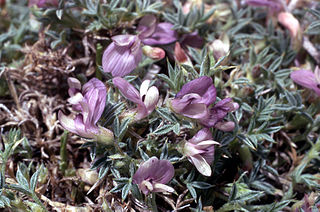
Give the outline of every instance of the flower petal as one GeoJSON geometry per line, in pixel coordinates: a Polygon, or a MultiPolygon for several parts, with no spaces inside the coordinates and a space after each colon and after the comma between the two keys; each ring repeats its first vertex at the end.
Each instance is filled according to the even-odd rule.
{"type": "Polygon", "coordinates": [[[207,105],[209,105],[213,103],[215,101],[216,97],[216,90],[214,86],[211,78],[206,76],[202,76],[185,84],[179,92],[177,93],[176,98],[180,98],[187,94],[194,93],[195,93],[201,96],[203,98],[197,102],[199,103],[203,103],[207,105]]]}
{"type": "Polygon", "coordinates": [[[94,138],[97,133],[98,135],[99,131],[98,127],[97,127],[95,132],[93,132],[94,130],[93,126],[89,126],[91,127],[90,132],[87,127],[84,123],[83,121],[83,117],[80,113],[79,115],[77,115],[74,121],[76,129],[76,134],[78,134],[80,136],[87,138],[94,138]]]}
{"type": "Polygon", "coordinates": [[[229,132],[234,130],[233,129],[235,128],[235,123],[231,121],[226,121],[228,122],[218,122],[214,127],[225,132],[229,132]]]}
{"type": "Polygon", "coordinates": [[[144,98],[144,104],[146,107],[148,111],[148,115],[149,114],[154,110],[156,105],[157,105],[159,98],[159,92],[157,88],[158,87],[152,86],[148,91],[144,98]]]}
{"type": "Polygon", "coordinates": [[[114,85],[120,90],[124,97],[131,101],[135,103],[141,103],[140,95],[136,88],[135,88],[128,82],[122,78],[118,77],[116,77],[112,79],[114,85]]]}
{"type": "Polygon", "coordinates": [[[316,79],[316,81],[319,85],[320,83],[320,69],[317,65],[314,72],[316,79]]]}
{"type": "Polygon", "coordinates": [[[205,153],[205,150],[203,150],[199,148],[197,148],[197,145],[192,143],[188,141],[187,141],[184,146],[183,151],[184,155],[190,157],[188,156],[192,156],[200,154],[205,153]]]}
{"type": "Polygon", "coordinates": [[[210,165],[209,165],[203,157],[199,155],[195,155],[195,156],[190,157],[191,160],[193,164],[194,164],[196,168],[202,175],[207,176],[211,176],[212,172],[210,165]]]}
{"type": "Polygon", "coordinates": [[[281,23],[284,27],[288,29],[292,38],[295,38],[298,34],[300,30],[300,24],[299,22],[291,13],[287,12],[280,12],[278,15],[278,19],[279,23],[281,23]]]}
{"type": "Polygon", "coordinates": [[[246,2],[248,5],[255,6],[266,6],[274,10],[279,11],[282,7],[281,3],[279,1],[275,0],[246,0],[246,2]]]}
{"type": "Polygon", "coordinates": [[[158,168],[158,164],[159,162],[158,158],[154,157],[150,157],[147,161],[141,163],[140,166],[136,172],[133,177],[133,183],[138,184],[142,183],[145,180],[153,176],[153,175],[156,171],[158,168]]]}
{"type": "Polygon", "coordinates": [[[64,128],[73,133],[77,133],[75,125],[74,120],[69,117],[65,115],[60,111],[58,113],[58,117],[59,121],[63,128],[64,128]]]}
{"type": "Polygon", "coordinates": [[[153,192],[167,192],[171,193],[175,191],[172,187],[166,185],[161,183],[155,183],[153,186],[153,192]]]}
{"type": "Polygon", "coordinates": [[[118,46],[125,47],[123,46],[128,47],[129,47],[136,41],[137,37],[138,36],[132,35],[116,35],[118,36],[113,36],[112,39],[114,43],[118,46]]]}
{"type": "Polygon", "coordinates": [[[203,44],[204,44],[204,40],[198,35],[198,32],[191,32],[193,33],[183,34],[181,38],[182,39],[179,39],[181,44],[184,46],[190,46],[194,48],[202,48],[203,44]]]}
{"type": "Polygon", "coordinates": [[[114,77],[120,76],[120,77],[124,76],[128,74],[134,69],[135,69],[141,60],[142,58],[142,51],[140,45],[140,40],[138,40],[137,43],[133,43],[132,46],[117,46],[114,42],[110,44],[104,52],[102,59],[103,71],[106,72],[111,72],[114,77]]]}
{"type": "Polygon", "coordinates": [[[83,101],[83,97],[84,98],[82,94],[79,92],[69,98],[68,99],[67,101],[71,104],[75,105],[81,103],[79,102],[83,101]]]}
{"type": "Polygon", "coordinates": [[[155,190],[154,189],[152,183],[147,180],[144,180],[143,182],[138,185],[140,186],[138,186],[141,191],[146,195],[151,191],[155,190]]]}
{"type": "Polygon", "coordinates": [[[211,140],[213,139],[212,134],[209,128],[204,128],[202,129],[195,134],[195,135],[188,141],[194,143],[198,143],[204,140],[211,140]]]}
{"type": "Polygon", "coordinates": [[[290,76],[293,81],[298,84],[302,86],[308,88],[313,89],[318,86],[317,85],[315,74],[312,71],[308,70],[300,69],[302,70],[299,70],[291,72],[290,76]]]}
{"type": "Polygon", "coordinates": [[[197,119],[202,119],[207,117],[209,113],[209,112],[206,105],[201,103],[197,103],[195,104],[190,104],[185,107],[181,113],[183,115],[190,118],[197,119]]]}
{"type": "Polygon", "coordinates": [[[106,89],[105,85],[101,81],[96,78],[93,78],[83,86],[83,93],[85,93],[85,96],[87,103],[89,106],[90,119],[93,124],[96,124],[100,118],[104,110],[106,103],[106,89]]]}
{"type": "Polygon", "coordinates": [[[172,164],[167,160],[159,160],[159,161],[157,165],[156,169],[152,176],[153,176],[154,181],[160,183],[166,184],[167,183],[173,178],[174,174],[174,168],[172,164]]]}
{"type": "Polygon", "coordinates": [[[141,39],[143,39],[151,36],[154,32],[156,28],[157,24],[156,25],[157,20],[155,16],[153,15],[145,15],[139,22],[139,24],[137,30],[138,31],[140,32],[139,37],[141,39]]]}
{"type": "Polygon", "coordinates": [[[67,81],[68,83],[69,88],[74,88],[78,90],[81,90],[81,83],[78,79],[71,77],[69,77],[67,81]]]}
{"type": "Polygon", "coordinates": [[[149,87],[151,81],[149,80],[144,80],[140,86],[140,98],[141,98],[147,94],[149,87]]]}
{"type": "Polygon", "coordinates": [[[207,148],[209,146],[213,145],[217,145],[221,144],[213,140],[205,140],[203,141],[202,141],[198,143],[197,142],[197,146],[198,146],[202,149],[203,148],[207,148]]]}
{"type": "Polygon", "coordinates": [[[174,54],[175,60],[179,62],[180,63],[185,63],[189,60],[190,60],[188,56],[183,48],[181,48],[181,46],[179,42],[177,42],[175,43],[174,54]]]}
{"type": "Polygon", "coordinates": [[[171,101],[171,106],[174,111],[178,113],[181,113],[184,109],[184,108],[190,104],[191,104],[195,101],[202,98],[197,94],[193,93],[185,95],[180,99],[181,98],[176,98],[172,100],[171,101]]]}
{"type": "Polygon", "coordinates": [[[171,43],[176,41],[177,39],[177,34],[173,29],[172,31],[173,25],[170,23],[163,22],[165,23],[161,23],[157,24],[156,28],[153,34],[149,37],[142,40],[142,42],[146,45],[163,45],[171,43]]]}

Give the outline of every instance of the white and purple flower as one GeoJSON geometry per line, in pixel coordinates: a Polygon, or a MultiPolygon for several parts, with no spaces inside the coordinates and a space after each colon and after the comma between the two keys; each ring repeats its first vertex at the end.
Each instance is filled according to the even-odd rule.
{"type": "Polygon", "coordinates": [[[111,73],[113,77],[122,77],[128,74],[134,70],[142,59],[142,55],[141,42],[137,35],[118,35],[111,38],[114,41],[110,44],[104,52],[102,59],[103,71],[111,73]]]}
{"type": "Polygon", "coordinates": [[[151,192],[174,192],[174,189],[171,187],[164,184],[166,184],[173,178],[174,174],[174,168],[172,164],[167,160],[158,160],[158,158],[154,157],[153,157],[148,160],[144,162],[141,163],[140,166],[136,172],[133,177],[133,183],[138,184],[139,189],[146,195],[150,193],[151,192]]]}
{"type": "MultiPolygon", "coordinates": [[[[171,106],[173,111],[187,117],[198,120],[203,126],[208,127],[216,127],[217,124],[223,121],[224,117],[230,112],[234,111],[240,106],[236,103],[233,103],[231,98],[227,98],[220,101],[215,105],[211,106],[216,100],[216,90],[214,86],[211,78],[206,76],[202,76],[185,84],[172,101],[171,99],[171,106]]],[[[234,129],[231,129],[230,124],[226,125],[220,128],[221,124],[217,125],[217,129],[218,128],[226,131],[230,131],[234,129]]]]}
{"type": "Polygon", "coordinates": [[[69,78],[68,80],[69,88],[68,92],[70,96],[68,102],[72,104],[72,109],[79,113],[73,118],[65,115],[59,110],[58,116],[60,123],[65,129],[82,137],[92,139],[106,143],[113,141],[113,133],[109,130],[105,128],[97,126],[97,123],[101,116],[105,107],[106,101],[106,87],[101,81],[96,78],[92,79],[83,86],[81,91],[81,85],[80,81],[75,78],[69,78]]]}
{"type": "Polygon", "coordinates": [[[158,102],[159,98],[159,92],[157,88],[158,87],[153,86],[149,87],[151,82],[152,81],[148,80],[143,81],[140,87],[140,92],[133,86],[130,83],[123,79],[119,77],[115,77],[114,79],[113,77],[113,84],[121,91],[122,95],[128,99],[129,100],[137,104],[137,108],[133,109],[135,120],[140,120],[146,117],[153,112],[158,102]]]}
{"type": "Polygon", "coordinates": [[[182,150],[184,155],[187,156],[189,161],[193,164],[194,164],[197,169],[202,175],[207,176],[211,176],[212,172],[210,165],[214,159],[214,145],[219,143],[213,140],[212,134],[209,128],[204,128],[196,133],[192,138],[184,143],[183,148],[182,150]]]}

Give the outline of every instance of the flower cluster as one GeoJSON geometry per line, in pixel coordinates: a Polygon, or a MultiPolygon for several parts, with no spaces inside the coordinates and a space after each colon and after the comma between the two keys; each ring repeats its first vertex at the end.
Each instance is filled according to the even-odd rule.
{"type": "MultiPolygon", "coordinates": [[[[150,115],[155,110],[160,98],[159,89],[152,84],[153,80],[147,79],[141,82],[139,90],[123,78],[135,69],[142,59],[143,54],[155,60],[163,59],[165,55],[164,50],[155,46],[170,44],[174,44],[174,57],[177,62],[192,65],[192,58],[187,54],[186,46],[192,46],[197,48],[203,46],[203,41],[196,32],[183,35],[179,38],[177,33],[172,29],[173,25],[165,22],[157,23],[156,17],[152,15],[146,15],[139,22],[137,29],[137,35],[118,35],[111,37],[112,41],[103,53],[102,64],[104,72],[109,72],[113,76],[112,83],[126,99],[136,104],[136,107],[127,110],[120,117],[132,117],[132,124],[139,122],[150,115]]],[[[167,102],[160,101],[159,105],[168,103],[174,112],[197,121],[202,127],[191,139],[180,142],[178,149],[197,169],[203,176],[211,176],[212,172],[210,165],[214,159],[214,145],[219,144],[214,140],[210,128],[214,127],[223,131],[232,131],[235,126],[234,122],[224,120],[227,114],[236,110],[240,106],[229,98],[217,101],[217,93],[211,77],[202,76],[185,84],[175,97],[167,102]]],[[[81,88],[80,82],[74,78],[68,78],[70,99],[68,100],[74,111],[78,112],[75,118],[68,117],[60,111],[59,118],[61,125],[67,130],[85,138],[100,141],[104,138],[109,144],[113,137],[112,131],[97,125],[106,104],[106,87],[100,80],[93,78],[81,88]]],[[[167,160],[158,160],[155,156],[142,163],[132,178],[133,181],[146,196],[151,192],[174,192],[174,189],[166,185],[174,175],[174,166],[167,160]]],[[[223,49],[222,55],[227,53],[228,49],[223,49]]]]}
{"type": "Polygon", "coordinates": [[[148,194],[150,192],[174,192],[174,189],[166,185],[173,177],[174,175],[174,168],[172,164],[167,160],[159,160],[155,157],[153,157],[148,160],[144,162],[141,163],[139,168],[136,172],[133,177],[133,183],[138,184],[138,185],[140,189],[144,194],[148,194]]]}
{"type": "Polygon", "coordinates": [[[215,141],[213,141],[212,133],[211,132],[208,128],[204,128],[196,133],[192,138],[184,143],[182,151],[188,158],[190,162],[194,164],[198,171],[202,174],[206,176],[211,176],[212,171],[211,170],[210,164],[211,164],[214,158],[214,145],[219,143],[215,141]]]}
{"type": "Polygon", "coordinates": [[[186,83],[171,102],[171,107],[175,112],[190,118],[198,120],[203,126],[208,127],[216,127],[224,130],[225,131],[232,131],[234,127],[234,124],[226,124],[222,121],[228,113],[228,112],[232,112],[239,108],[239,104],[232,102],[232,98],[227,98],[218,102],[218,103],[213,106],[212,105],[216,100],[216,89],[214,86],[211,77],[204,76],[186,83]]]}
{"type": "Polygon", "coordinates": [[[97,126],[97,123],[101,116],[105,107],[106,101],[106,88],[104,84],[99,80],[95,78],[92,79],[83,86],[81,92],[81,85],[80,81],[75,78],[69,78],[68,80],[69,88],[68,92],[70,96],[68,100],[69,103],[72,104],[72,110],[79,112],[74,119],[65,115],[61,112],[60,110],[58,114],[59,120],[62,126],[69,131],[74,133],[82,137],[92,139],[108,144],[113,141],[113,133],[109,130],[105,128],[97,126]]]}
{"type": "Polygon", "coordinates": [[[160,59],[164,58],[165,53],[162,49],[154,47],[146,46],[142,49],[142,43],[145,45],[163,45],[171,43],[176,41],[177,37],[176,32],[172,29],[173,25],[169,23],[157,23],[156,17],[152,15],[147,15],[142,18],[139,23],[138,29],[139,35],[119,35],[112,37],[112,42],[107,48],[104,52],[102,59],[104,72],[111,73],[113,77],[122,77],[128,74],[134,70],[142,59],[142,52],[153,59],[160,59]]]}

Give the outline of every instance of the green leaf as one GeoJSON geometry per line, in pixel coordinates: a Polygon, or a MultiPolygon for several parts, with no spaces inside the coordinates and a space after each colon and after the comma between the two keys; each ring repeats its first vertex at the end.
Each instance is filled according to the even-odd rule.
{"type": "Polygon", "coordinates": [[[237,187],[236,183],[233,183],[231,191],[229,196],[228,201],[229,202],[235,199],[237,195],[238,190],[237,187]]]}
{"type": "Polygon", "coordinates": [[[129,118],[125,118],[122,122],[120,128],[119,137],[118,135],[119,139],[122,139],[126,132],[130,123],[131,123],[132,119],[131,117],[127,117],[129,118]]]}
{"type": "Polygon", "coordinates": [[[199,181],[194,181],[190,183],[193,187],[201,189],[208,189],[214,186],[210,184],[205,182],[199,181]]]}
{"type": "Polygon", "coordinates": [[[28,191],[29,189],[29,184],[27,180],[23,174],[22,173],[20,169],[20,167],[19,165],[16,176],[17,181],[21,187],[28,191]]]}
{"type": "Polygon", "coordinates": [[[157,108],[156,111],[158,114],[166,120],[171,121],[169,122],[173,123],[177,122],[177,120],[174,115],[168,108],[164,107],[162,108],[157,108]]]}
{"type": "Polygon", "coordinates": [[[281,57],[276,58],[269,67],[268,70],[271,72],[275,72],[281,65],[283,58],[283,56],[279,56],[281,57]]]}
{"type": "Polygon", "coordinates": [[[174,133],[177,135],[181,134],[180,133],[180,125],[181,124],[177,123],[172,127],[174,133]]]}
{"type": "Polygon", "coordinates": [[[140,147],[139,149],[140,155],[143,160],[146,161],[150,158],[149,157],[140,147]]]}
{"type": "Polygon", "coordinates": [[[191,195],[194,199],[197,199],[197,195],[196,191],[193,187],[191,183],[187,183],[187,187],[191,195]]]}
{"type": "Polygon", "coordinates": [[[210,58],[208,54],[205,56],[205,58],[202,62],[200,69],[199,77],[200,76],[204,76],[208,74],[210,70],[210,58]]]}
{"type": "Polygon", "coordinates": [[[62,19],[63,11],[62,9],[58,9],[60,10],[56,10],[56,15],[60,21],[62,19]]]}
{"type": "Polygon", "coordinates": [[[174,125],[166,124],[168,125],[164,125],[159,128],[156,129],[153,133],[153,134],[157,135],[161,135],[166,134],[173,130],[174,125]]]}
{"type": "Polygon", "coordinates": [[[36,186],[38,181],[38,177],[42,169],[42,164],[32,176],[30,180],[30,191],[35,191],[36,186]]]}
{"type": "Polygon", "coordinates": [[[175,90],[175,86],[176,87],[174,83],[167,75],[163,74],[157,74],[157,75],[159,78],[167,83],[168,83],[169,87],[173,90],[175,90]]]}
{"type": "Polygon", "coordinates": [[[160,157],[160,160],[163,160],[168,158],[168,146],[167,142],[163,145],[160,157]]]}
{"type": "Polygon", "coordinates": [[[122,189],[122,193],[121,194],[122,200],[125,200],[130,190],[131,190],[132,185],[129,181],[129,183],[125,184],[123,188],[122,189]]]}

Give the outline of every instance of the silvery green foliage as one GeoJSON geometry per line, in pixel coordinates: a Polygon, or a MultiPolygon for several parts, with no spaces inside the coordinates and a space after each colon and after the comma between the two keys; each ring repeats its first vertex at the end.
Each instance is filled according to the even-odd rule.
{"type": "Polygon", "coordinates": [[[18,146],[22,144],[22,146],[28,145],[28,141],[23,137],[21,137],[20,130],[11,129],[7,136],[2,135],[2,138],[4,141],[5,146],[3,151],[0,151],[1,161],[2,159],[0,178],[1,182],[0,187],[0,207],[4,208],[5,207],[11,207],[11,201],[15,201],[16,198],[11,191],[15,191],[20,192],[30,197],[35,201],[34,208],[39,208],[37,209],[46,211],[46,209],[37,196],[35,190],[37,186],[39,176],[42,171],[42,166],[38,167],[38,168],[30,177],[29,173],[34,167],[31,166],[27,167],[24,163],[20,163],[17,170],[16,175],[16,183],[10,183],[6,182],[6,171],[7,167],[6,166],[9,159],[11,157],[18,151],[22,151],[18,146]]]}

